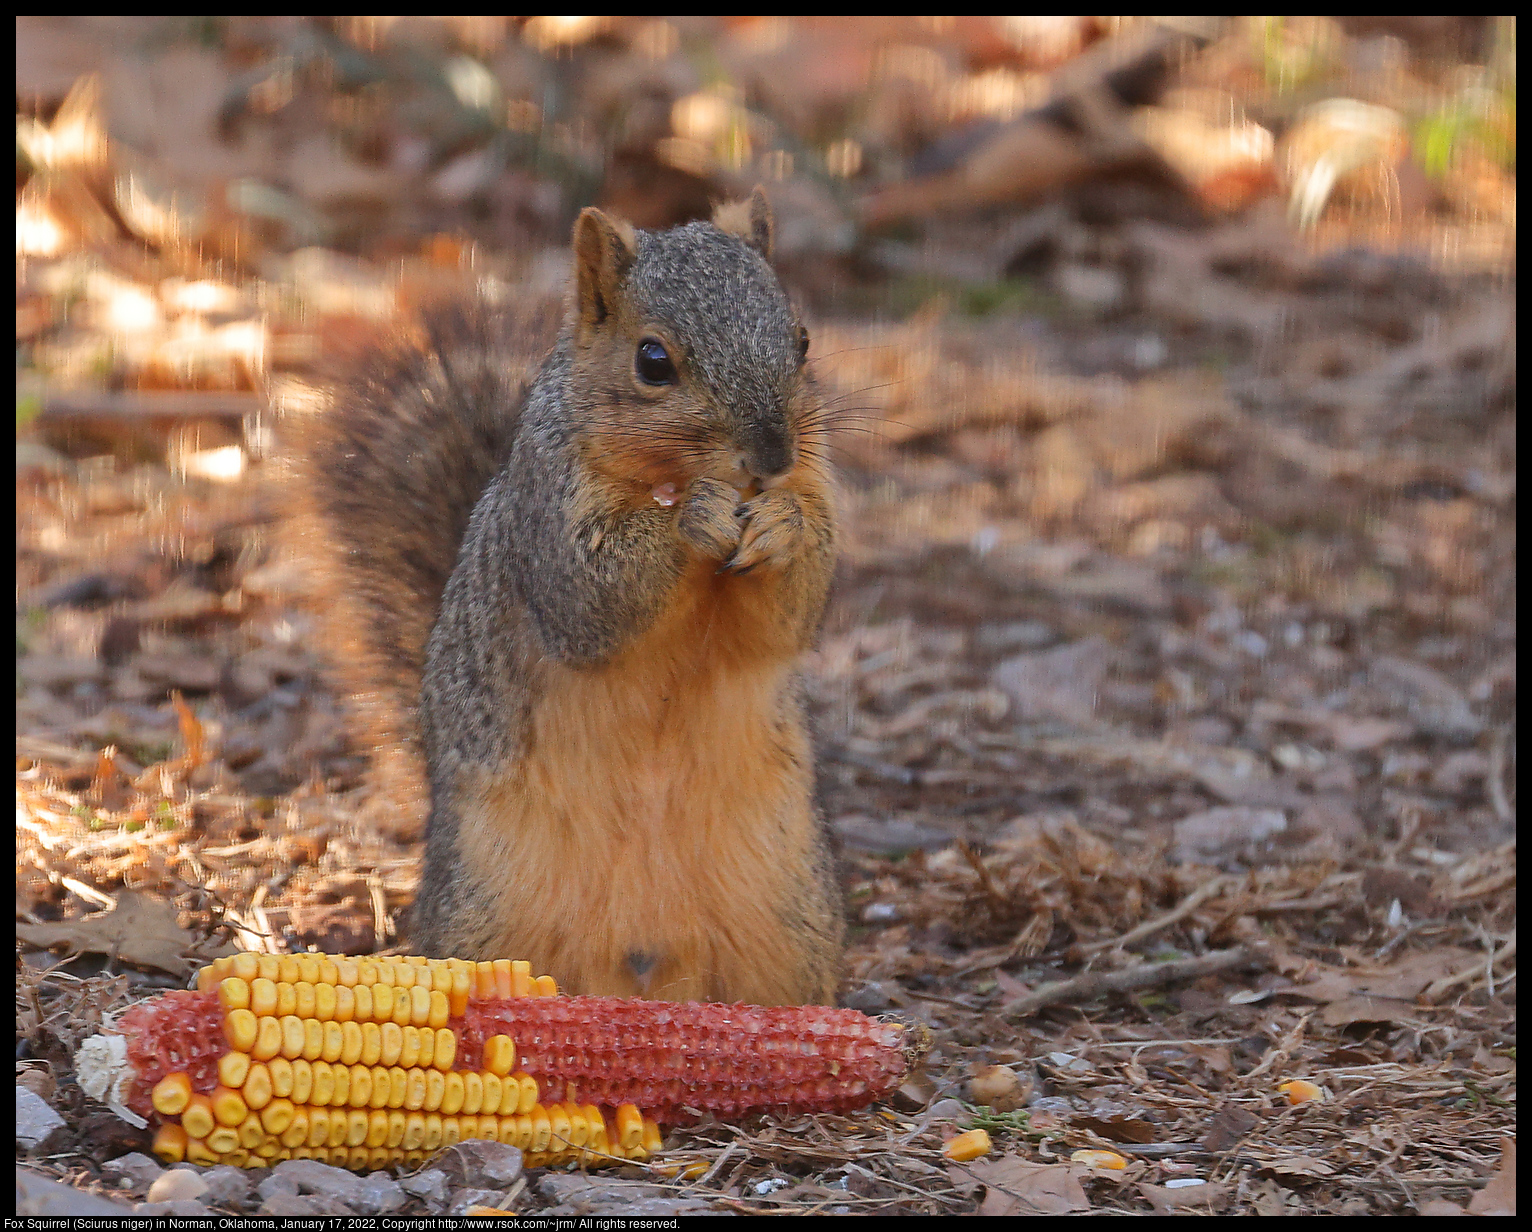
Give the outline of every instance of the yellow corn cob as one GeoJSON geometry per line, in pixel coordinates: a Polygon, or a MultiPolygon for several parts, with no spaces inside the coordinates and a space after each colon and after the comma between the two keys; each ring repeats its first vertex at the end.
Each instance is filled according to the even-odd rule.
{"type": "Polygon", "coordinates": [[[166,1161],[223,1162],[258,1168],[291,1158],[313,1158],[360,1170],[411,1163],[464,1138],[494,1139],[519,1146],[531,1167],[575,1161],[587,1165],[646,1159],[662,1145],[659,1125],[639,1108],[679,1121],[688,1107],[735,1114],[759,1109],[838,1110],[859,1106],[897,1085],[921,1043],[909,1029],[824,1007],[781,1009],[599,998],[555,998],[556,984],[521,962],[254,955],[244,952],[202,969],[194,993],[171,993],[133,1008],[119,1020],[134,1078],[128,1089],[127,1106],[162,1122],[153,1148],[166,1161]]]}

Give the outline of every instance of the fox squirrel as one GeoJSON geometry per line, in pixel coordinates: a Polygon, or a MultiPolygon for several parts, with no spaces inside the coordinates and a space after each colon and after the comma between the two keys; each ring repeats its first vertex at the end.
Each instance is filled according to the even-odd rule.
{"type": "Polygon", "coordinates": [[[473,306],[434,317],[423,340],[378,353],[345,385],[300,452],[309,556],[320,563],[340,670],[396,808],[415,809],[430,784],[424,865],[410,929],[418,952],[471,959],[525,958],[575,993],[786,1004],[834,1001],[845,929],[830,847],[813,799],[814,765],[797,662],[817,634],[833,569],[835,514],[823,409],[805,366],[809,337],[771,268],[772,217],[760,188],[747,201],[719,207],[713,220],[647,233],[588,208],[574,226],[574,293],[557,339],[535,311],[473,306]]]}

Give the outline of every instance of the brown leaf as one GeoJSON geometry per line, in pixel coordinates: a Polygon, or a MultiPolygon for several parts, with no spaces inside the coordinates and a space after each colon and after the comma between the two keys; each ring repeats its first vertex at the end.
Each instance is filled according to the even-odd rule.
{"type": "Polygon", "coordinates": [[[49,949],[64,947],[72,954],[91,953],[114,955],[119,960],[138,966],[152,967],[177,976],[184,976],[200,961],[234,951],[231,947],[197,950],[192,935],[177,924],[174,905],[130,890],[118,894],[115,907],[104,913],[58,924],[16,925],[17,936],[35,946],[49,949]]]}
{"type": "Polygon", "coordinates": [[[1088,1174],[1088,1169],[1066,1164],[1034,1164],[1015,1155],[969,1165],[969,1172],[989,1188],[978,1214],[988,1216],[1063,1214],[1092,1209],[1079,1178],[1088,1174]]]}
{"type": "Polygon", "coordinates": [[[1150,1202],[1158,1214],[1169,1215],[1182,1210],[1195,1209],[1220,1210],[1227,1195],[1227,1186],[1215,1183],[1173,1188],[1140,1181],[1138,1188],[1141,1195],[1150,1202]]]}
{"type": "Polygon", "coordinates": [[[1473,1197],[1468,1208],[1470,1214],[1482,1216],[1514,1216],[1516,1212],[1516,1144],[1514,1138],[1501,1138],[1502,1155],[1499,1169],[1486,1186],[1473,1197]]]}
{"type": "Polygon", "coordinates": [[[1149,1143],[1155,1141],[1155,1130],[1153,1125],[1144,1120],[1118,1116],[1103,1118],[1086,1116],[1070,1118],[1071,1127],[1087,1130],[1107,1140],[1126,1143],[1149,1143]]]}
{"type": "Polygon", "coordinates": [[[1224,1103],[1216,1112],[1202,1143],[1204,1150],[1216,1154],[1226,1151],[1252,1130],[1259,1122],[1259,1117],[1252,1112],[1233,1103],[1224,1103]]]}
{"type": "Polygon", "coordinates": [[[1359,1022],[1370,1023],[1394,1023],[1411,1021],[1418,1013],[1413,1003],[1404,1000],[1360,994],[1333,1001],[1321,1012],[1322,1021],[1333,1028],[1359,1022]]]}
{"type": "Polygon", "coordinates": [[[1306,1156],[1287,1156],[1266,1163],[1260,1166],[1259,1171],[1291,1176],[1299,1176],[1311,1178],[1324,1178],[1333,1175],[1335,1171],[1334,1166],[1322,1160],[1306,1156]]]}

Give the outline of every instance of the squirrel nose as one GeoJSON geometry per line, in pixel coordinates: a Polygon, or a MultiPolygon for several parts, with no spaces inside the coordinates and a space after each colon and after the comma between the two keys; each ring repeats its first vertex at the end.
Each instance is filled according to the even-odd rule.
{"type": "Polygon", "coordinates": [[[779,478],[790,472],[795,464],[794,451],[790,443],[784,440],[767,443],[742,452],[740,462],[744,469],[755,478],[763,481],[779,478]]]}

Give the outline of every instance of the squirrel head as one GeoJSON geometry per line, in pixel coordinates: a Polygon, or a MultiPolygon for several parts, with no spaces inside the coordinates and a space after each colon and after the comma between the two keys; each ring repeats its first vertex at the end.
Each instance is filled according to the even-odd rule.
{"type": "Polygon", "coordinates": [[[804,425],[816,405],[804,367],[809,335],[771,267],[772,217],[764,192],[758,187],[747,201],[718,207],[712,222],[696,222],[665,231],[641,232],[591,207],[582,212],[574,229],[573,396],[580,400],[588,462],[612,477],[645,487],[669,481],[681,486],[705,474],[753,491],[785,477],[800,461],[804,425]]]}

